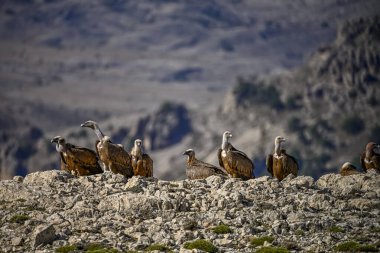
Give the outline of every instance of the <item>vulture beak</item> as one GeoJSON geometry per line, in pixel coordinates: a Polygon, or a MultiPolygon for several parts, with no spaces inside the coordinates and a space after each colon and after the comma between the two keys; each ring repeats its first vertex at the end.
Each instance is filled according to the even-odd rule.
{"type": "Polygon", "coordinates": [[[187,151],[186,151],[181,154],[183,155],[187,155],[187,151]]]}

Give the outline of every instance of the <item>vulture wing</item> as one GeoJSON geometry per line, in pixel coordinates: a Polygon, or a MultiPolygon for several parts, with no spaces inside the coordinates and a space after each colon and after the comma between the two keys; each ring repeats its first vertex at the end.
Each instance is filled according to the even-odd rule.
{"type": "Polygon", "coordinates": [[[292,174],[295,176],[297,176],[298,172],[298,164],[295,158],[289,155],[284,152],[282,161],[284,173],[285,177],[290,174],[292,174]]]}
{"type": "Polygon", "coordinates": [[[246,180],[253,178],[254,178],[253,169],[254,171],[254,166],[252,162],[247,156],[247,155],[240,151],[236,150],[231,150],[231,151],[227,153],[230,153],[231,159],[229,159],[229,162],[231,162],[231,167],[233,171],[232,174],[233,177],[238,177],[243,179],[246,180]]]}
{"type": "Polygon", "coordinates": [[[149,155],[147,154],[143,154],[142,157],[142,159],[145,177],[153,177],[153,161],[149,155]]]}
{"type": "Polygon", "coordinates": [[[360,157],[360,161],[362,168],[364,172],[368,172],[367,171],[365,160],[365,153],[364,151],[360,157]]]}
{"type": "Polygon", "coordinates": [[[217,153],[219,164],[223,169],[224,167],[224,166],[221,153],[222,153],[222,149],[220,148],[219,148],[217,153]]]}
{"type": "Polygon", "coordinates": [[[269,154],[266,159],[266,164],[267,170],[271,175],[273,178],[273,155],[271,154],[269,154]]]}
{"type": "Polygon", "coordinates": [[[122,147],[121,146],[110,143],[108,145],[108,151],[110,163],[110,167],[112,172],[121,174],[127,177],[132,177],[133,175],[133,171],[131,161],[131,157],[127,151],[122,147]]]}

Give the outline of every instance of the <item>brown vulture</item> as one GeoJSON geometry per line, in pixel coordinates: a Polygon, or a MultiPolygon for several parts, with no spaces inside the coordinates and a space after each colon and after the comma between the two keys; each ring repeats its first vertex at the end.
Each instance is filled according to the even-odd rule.
{"type": "Polygon", "coordinates": [[[95,152],[89,149],[83,147],[79,147],[66,142],[65,139],[59,136],[55,136],[51,141],[52,143],[56,143],[56,148],[60,155],[61,159],[61,169],[69,172],[74,175],[79,176],[84,176],[98,174],[103,172],[98,162],[98,158],[95,152]]]}
{"type": "Polygon", "coordinates": [[[274,154],[269,154],[267,157],[266,162],[266,166],[269,173],[280,181],[282,180],[290,174],[297,176],[298,172],[298,164],[296,159],[290,155],[286,153],[286,150],[281,148],[281,144],[286,141],[285,138],[281,137],[282,136],[277,136],[275,139],[275,147],[274,154]]]}
{"type": "Polygon", "coordinates": [[[362,154],[360,158],[362,169],[366,172],[371,169],[373,169],[380,173],[380,145],[377,144],[373,142],[369,142],[366,146],[365,150],[362,154]]]}
{"type": "Polygon", "coordinates": [[[188,149],[182,154],[188,156],[187,161],[187,167],[186,172],[187,178],[191,180],[196,179],[203,179],[208,177],[214,175],[225,177],[229,177],[227,171],[222,168],[218,168],[213,165],[206,163],[195,158],[195,153],[192,149],[188,149]]]}
{"type": "Polygon", "coordinates": [[[340,170],[340,175],[345,176],[347,176],[357,174],[361,174],[354,165],[348,162],[344,163],[340,170]]]}
{"type": "Polygon", "coordinates": [[[153,161],[149,155],[143,152],[142,143],[141,139],[136,139],[134,143],[134,146],[131,151],[133,172],[135,176],[152,177],[153,177],[153,161]]]}
{"type": "Polygon", "coordinates": [[[112,173],[125,175],[123,176],[127,177],[133,177],[133,170],[131,162],[131,157],[129,153],[125,150],[121,144],[115,144],[110,141],[110,137],[103,134],[99,128],[96,122],[92,121],[87,121],[80,126],[82,127],[87,127],[93,129],[98,138],[95,145],[96,150],[100,159],[104,166],[104,171],[111,171],[112,173]]]}
{"type": "Polygon", "coordinates": [[[226,170],[233,178],[241,178],[244,180],[255,178],[254,173],[254,166],[253,162],[249,159],[247,155],[241,151],[238,150],[232,146],[229,142],[229,140],[232,136],[231,132],[227,131],[223,133],[223,140],[222,145],[217,154],[219,161],[220,166],[226,170]]]}

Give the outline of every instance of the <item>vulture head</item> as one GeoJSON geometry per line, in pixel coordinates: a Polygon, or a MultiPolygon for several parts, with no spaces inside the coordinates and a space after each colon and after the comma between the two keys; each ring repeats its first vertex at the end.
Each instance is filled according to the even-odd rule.
{"type": "Polygon", "coordinates": [[[65,143],[65,139],[60,136],[55,136],[52,140],[51,138],[51,143],[63,144],[65,143]]]}
{"type": "Polygon", "coordinates": [[[98,124],[94,121],[90,120],[88,121],[87,121],[82,124],[81,123],[81,127],[87,127],[93,129],[94,131],[97,125],[98,124]]]}
{"type": "Polygon", "coordinates": [[[142,145],[142,141],[140,139],[136,139],[134,143],[136,147],[141,147],[142,145]]]}
{"type": "Polygon", "coordinates": [[[287,140],[285,138],[281,136],[277,136],[275,139],[275,144],[279,144],[284,142],[287,140]]]}
{"type": "Polygon", "coordinates": [[[194,159],[195,155],[195,153],[193,149],[190,149],[186,150],[183,154],[183,155],[187,155],[188,157],[188,161],[192,161],[190,160],[194,159]]]}
{"type": "Polygon", "coordinates": [[[110,138],[111,137],[106,135],[103,137],[103,141],[106,142],[111,142],[110,138]]]}
{"type": "Polygon", "coordinates": [[[230,138],[232,138],[232,133],[229,131],[225,131],[223,134],[223,140],[229,141],[230,138]]]}
{"type": "Polygon", "coordinates": [[[376,152],[374,153],[380,154],[380,145],[377,144],[373,142],[369,142],[366,146],[366,152],[369,153],[376,152]]]}

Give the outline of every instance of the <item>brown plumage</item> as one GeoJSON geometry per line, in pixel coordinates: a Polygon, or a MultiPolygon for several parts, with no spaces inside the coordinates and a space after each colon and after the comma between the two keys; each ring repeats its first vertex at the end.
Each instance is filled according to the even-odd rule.
{"type": "Polygon", "coordinates": [[[134,141],[134,146],[131,151],[133,172],[135,176],[152,177],[153,177],[153,161],[148,154],[144,153],[142,147],[142,140],[138,139],[134,141]]]}
{"type": "Polygon", "coordinates": [[[366,147],[360,158],[362,169],[366,172],[371,169],[373,169],[380,173],[380,145],[377,144],[373,142],[369,142],[366,146],[366,147]]]}
{"type": "Polygon", "coordinates": [[[65,139],[59,136],[55,136],[51,141],[57,144],[56,149],[60,153],[61,161],[61,169],[69,172],[74,175],[79,176],[84,176],[97,174],[103,172],[98,162],[98,158],[95,152],[89,149],[83,147],[79,147],[66,142],[65,139]]]}
{"type": "Polygon", "coordinates": [[[109,136],[105,136],[100,130],[96,122],[92,121],[87,121],[80,127],[87,127],[93,129],[98,138],[95,146],[99,157],[104,166],[105,170],[111,171],[113,173],[117,174],[121,174],[127,177],[133,177],[133,171],[131,161],[131,157],[129,153],[124,149],[122,145],[112,143],[109,136]]]}
{"type": "Polygon", "coordinates": [[[339,173],[343,176],[347,176],[357,174],[361,174],[354,165],[348,162],[347,162],[343,164],[341,168],[339,173]]]}
{"type": "Polygon", "coordinates": [[[266,166],[269,173],[274,177],[281,181],[282,180],[290,174],[297,176],[298,172],[298,165],[297,160],[293,157],[291,155],[287,154],[285,149],[281,149],[281,143],[285,142],[285,138],[278,136],[275,140],[275,151],[273,155],[271,154],[268,155],[266,161],[266,166]]]}
{"type": "Polygon", "coordinates": [[[195,158],[195,153],[192,149],[188,149],[182,154],[188,156],[187,161],[187,167],[186,172],[187,178],[191,180],[196,179],[203,179],[208,177],[214,175],[225,177],[229,177],[227,171],[222,168],[219,168],[213,165],[206,163],[195,158]]]}
{"type": "Polygon", "coordinates": [[[249,159],[247,155],[233,147],[229,142],[229,139],[233,136],[229,131],[225,131],[223,135],[222,147],[219,149],[217,154],[220,166],[226,170],[232,177],[237,178],[241,178],[244,180],[255,178],[254,173],[254,166],[253,162],[249,159]]]}

